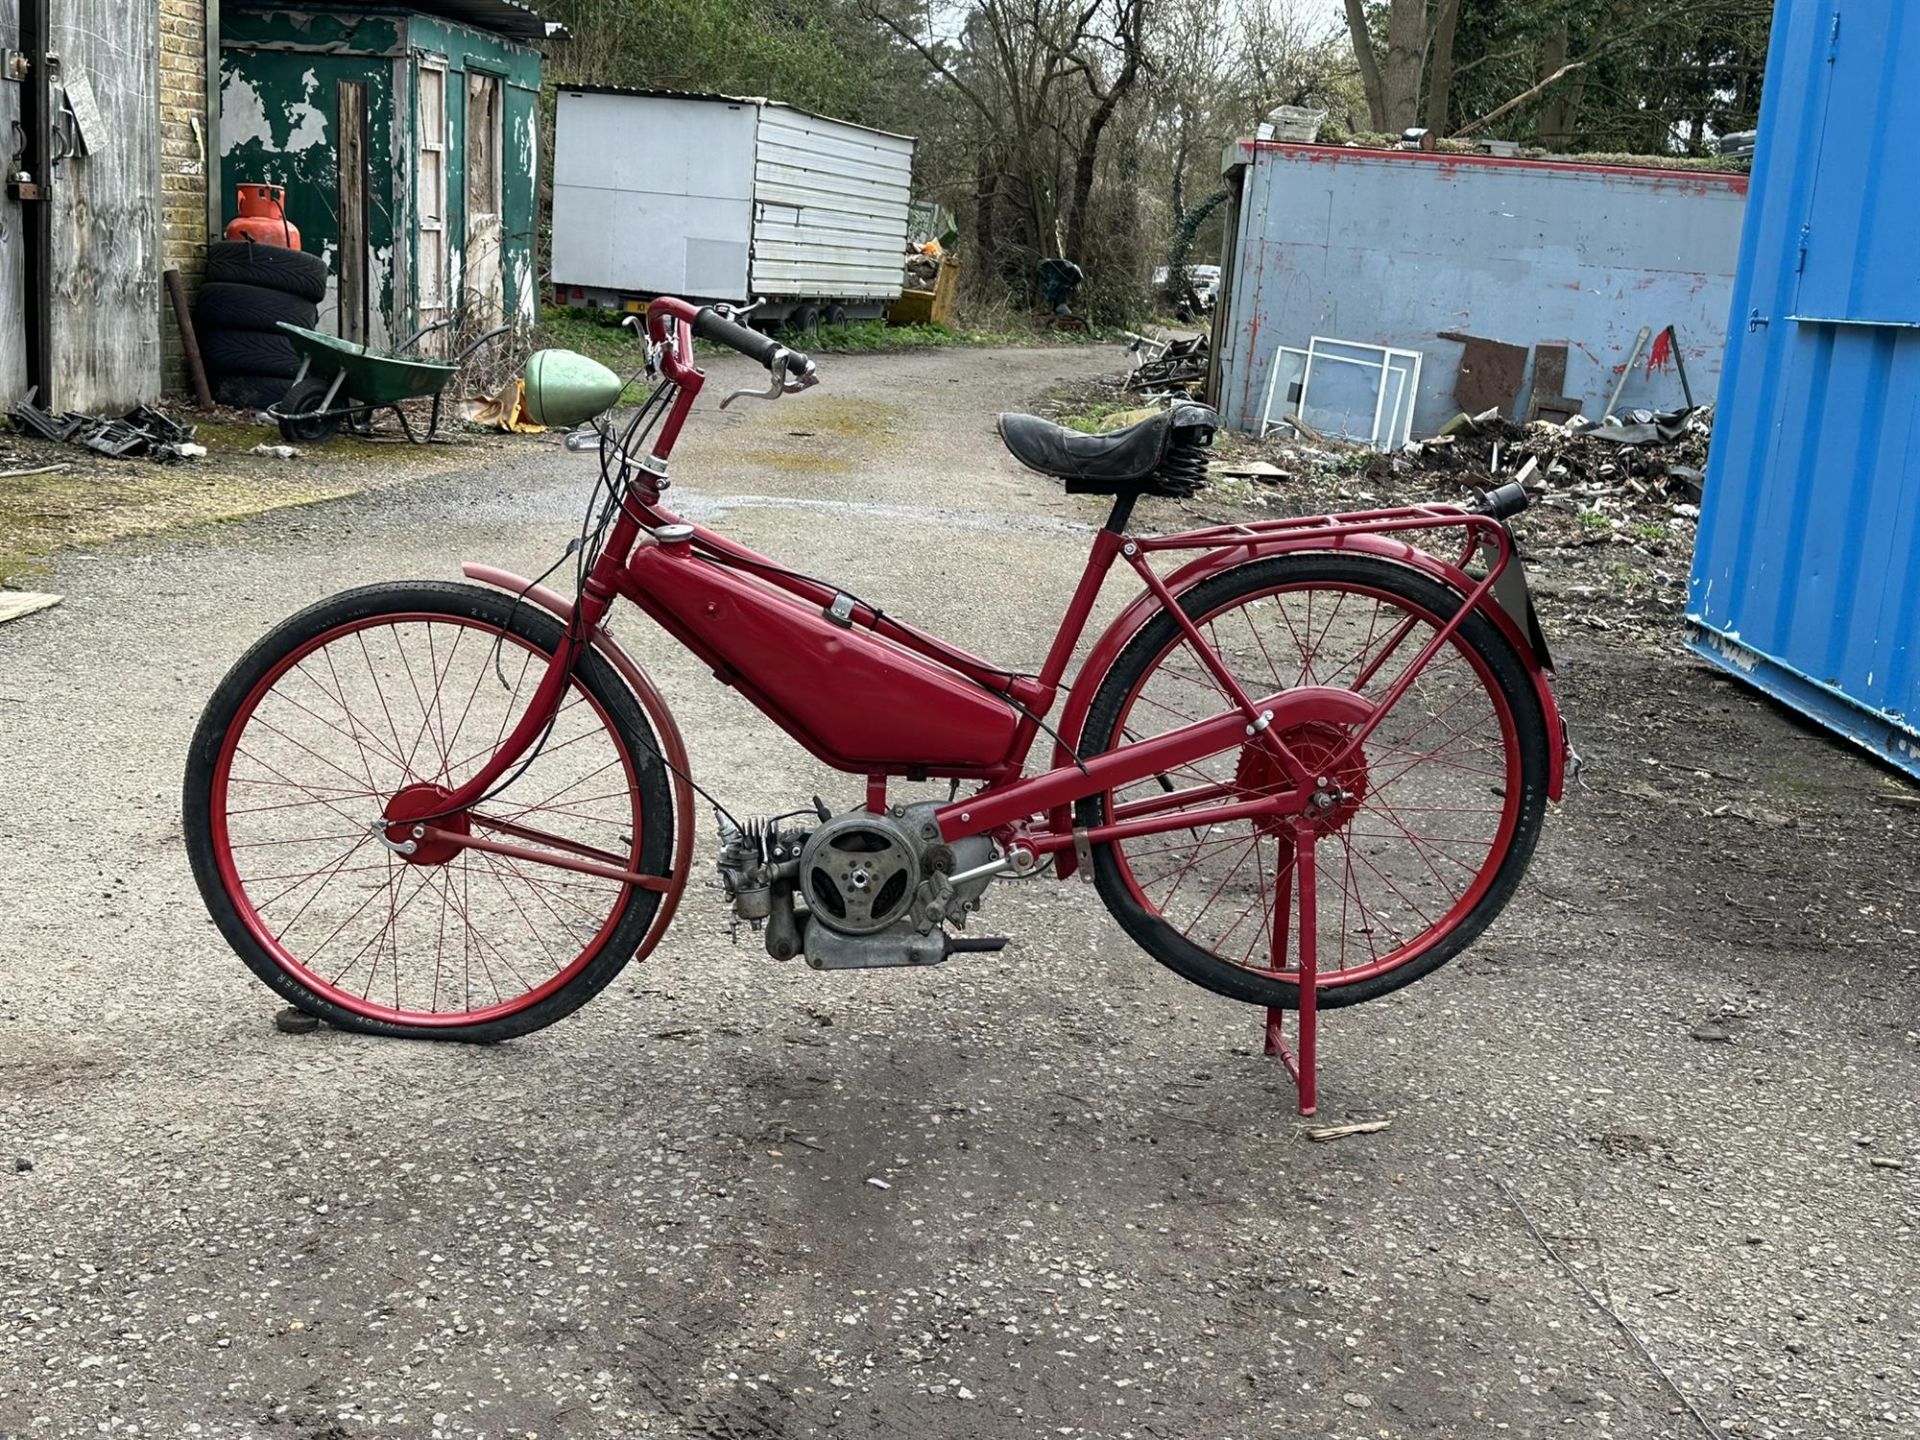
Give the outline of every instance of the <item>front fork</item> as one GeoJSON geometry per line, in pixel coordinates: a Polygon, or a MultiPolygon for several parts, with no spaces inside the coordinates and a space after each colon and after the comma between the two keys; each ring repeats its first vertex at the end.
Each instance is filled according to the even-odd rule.
{"type": "Polygon", "coordinates": [[[589,576],[579,602],[524,714],[487,763],[455,790],[433,799],[431,809],[415,815],[397,812],[390,801],[385,817],[388,836],[404,843],[413,827],[455,817],[473,807],[528,753],[556,715],[578,659],[607,616],[616,593],[613,583],[639,535],[640,523],[623,505],[608,541],[589,576]]]}

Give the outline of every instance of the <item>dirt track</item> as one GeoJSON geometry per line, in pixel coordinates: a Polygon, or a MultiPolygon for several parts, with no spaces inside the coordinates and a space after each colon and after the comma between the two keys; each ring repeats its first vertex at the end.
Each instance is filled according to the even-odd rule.
{"type": "MultiPolygon", "coordinates": [[[[1493,933],[1436,979],[1327,1023],[1324,1121],[1391,1116],[1387,1132],[1309,1146],[1252,1013],[1189,988],[1132,951],[1085,886],[1001,887],[982,917],[1016,944],[928,972],[822,976],[728,945],[716,904],[695,893],[664,948],[566,1025],[486,1052],[273,1031],[273,1004],[208,926],[181,854],[177,793],[184,742],[205,696],[244,646],[290,609],[351,582],[453,574],[467,556],[540,571],[576,525],[591,462],[530,442],[521,461],[298,512],[67,557],[45,583],[68,604],[0,631],[0,1094],[0,1435],[312,1436],[1133,1437],[1691,1436],[1703,1432],[1529,1236],[1516,1201],[1729,1437],[1920,1434],[1920,963],[1915,960],[1917,811],[1884,805],[1886,774],[1703,669],[1595,634],[1563,635],[1562,699],[1589,762],[1588,782],[1551,821],[1533,881],[1493,933]]],[[[682,508],[1012,664],[1037,660],[1097,515],[999,455],[990,415],[1117,359],[1094,351],[835,359],[825,388],[797,401],[703,413],[675,462],[682,508]]],[[[856,796],[632,619],[623,628],[677,704],[700,774],[742,813],[856,796]]]]}

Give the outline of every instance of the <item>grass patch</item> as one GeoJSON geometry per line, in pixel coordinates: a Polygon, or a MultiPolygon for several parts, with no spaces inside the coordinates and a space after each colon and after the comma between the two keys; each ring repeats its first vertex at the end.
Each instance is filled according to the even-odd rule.
{"type": "Polygon", "coordinates": [[[306,504],[354,493],[360,487],[350,479],[289,467],[285,473],[263,470],[247,475],[221,474],[196,465],[163,466],[121,461],[112,468],[93,466],[0,482],[0,580],[15,582],[43,570],[46,561],[61,550],[208,522],[240,518],[287,506],[306,504]]]}
{"type": "Polygon", "coordinates": [[[644,345],[632,330],[622,325],[622,315],[611,311],[548,306],[543,309],[541,324],[533,340],[532,349],[551,348],[566,349],[582,354],[625,376],[638,368],[644,361],[644,345]]]}
{"type": "Polygon", "coordinates": [[[1099,434],[1111,429],[1118,428],[1160,407],[1141,407],[1137,397],[1124,397],[1110,400],[1094,400],[1085,402],[1058,416],[1058,423],[1085,434],[1099,434]]]}
{"type": "Polygon", "coordinates": [[[254,445],[283,443],[277,428],[242,420],[195,417],[196,439],[210,451],[206,458],[172,466],[141,459],[112,461],[77,448],[8,434],[0,443],[0,470],[58,466],[46,473],[0,477],[0,581],[17,585],[43,571],[53,557],[65,550],[230,520],[343,497],[410,478],[477,464],[491,439],[464,438],[457,444],[417,447],[396,443],[371,445],[343,437],[325,445],[299,447],[302,455],[290,460],[250,455],[254,445]]]}
{"type": "MultiPolygon", "coordinates": [[[[823,327],[805,334],[775,330],[776,337],[813,355],[900,353],[952,347],[1075,347],[1108,342],[1122,332],[1093,329],[1082,332],[1060,331],[996,315],[991,326],[917,324],[894,326],[880,320],[858,321],[841,326],[823,327]]],[[[615,311],[545,307],[536,346],[572,349],[626,375],[639,367],[644,353],[640,342],[615,311]]],[[[716,353],[724,349],[698,340],[695,353],[716,353]]]]}

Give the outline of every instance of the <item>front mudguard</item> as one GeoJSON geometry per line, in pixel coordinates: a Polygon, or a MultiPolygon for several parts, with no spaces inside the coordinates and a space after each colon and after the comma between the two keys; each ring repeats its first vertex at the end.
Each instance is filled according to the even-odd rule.
{"type": "MultiPolygon", "coordinates": [[[[1167,579],[1168,589],[1177,597],[1224,571],[1270,556],[1295,553],[1360,553],[1419,570],[1464,598],[1480,583],[1455,564],[1387,535],[1362,533],[1332,538],[1309,535],[1270,538],[1250,537],[1246,544],[1205,552],[1167,579]]],[[[1161,602],[1145,590],[1106,629],[1090,651],[1069,694],[1058,726],[1054,767],[1074,765],[1086,722],[1100,685],[1128,643],[1161,611],[1161,602]]],[[[1564,795],[1568,758],[1567,734],[1551,685],[1552,673],[1544,651],[1505,608],[1490,598],[1480,607],[1526,665],[1540,702],[1550,737],[1548,796],[1557,803],[1564,795]]],[[[1056,862],[1059,875],[1071,875],[1077,865],[1072,851],[1062,851],[1056,862]]],[[[1054,816],[1058,827],[1072,823],[1065,815],[1054,816]]]]}
{"type": "MultiPolygon", "coordinates": [[[[643,958],[656,947],[674,918],[687,885],[695,831],[694,795],[690,781],[690,761],[676,719],[644,669],[604,627],[594,635],[592,644],[629,686],[658,739],[662,757],[668,767],[674,802],[675,847],[671,869],[672,887],[663,893],[660,905],[634,958],[643,958]]],[[[462,574],[471,580],[506,591],[556,616],[564,625],[572,622],[573,603],[549,588],[499,568],[476,562],[462,563],[462,574]]]]}

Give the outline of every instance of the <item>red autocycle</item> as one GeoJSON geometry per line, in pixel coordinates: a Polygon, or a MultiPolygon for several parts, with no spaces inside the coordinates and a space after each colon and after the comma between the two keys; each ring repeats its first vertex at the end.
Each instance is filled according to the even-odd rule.
{"type": "Polygon", "coordinates": [[[681,519],[662,505],[671,453],[705,379],[692,358],[696,334],[766,365],[774,397],[814,383],[813,362],[714,309],[661,298],[647,312],[649,398],[628,421],[597,417],[602,477],[575,547],[572,596],[481,564],[464,567],[470,583],[393,583],[345,591],[294,615],[248,651],[214,694],[193,740],[185,784],[185,831],[199,887],[218,926],[247,966],[295,1007],[343,1028],[385,1035],[491,1042],[537,1030],[576,1010],[661,940],[693,872],[695,785],[681,736],[657,689],[603,623],[624,595],[817,758],[865,781],[865,803],[836,813],[817,800],[784,816],[740,821],[718,806],[718,875],[734,917],[762,930],[770,954],[828,970],[926,964],[1008,943],[964,934],[997,880],[1084,872],[1130,938],[1175,972],[1219,994],[1268,1008],[1270,1048],[1287,1060],[1311,1112],[1317,1010],[1374,999],[1430,973],[1480,935],[1515,893],[1570,755],[1549,682],[1550,664],[1505,520],[1526,506],[1525,491],[1506,486],[1473,510],[1439,504],[1136,536],[1126,526],[1141,494],[1191,494],[1203,480],[1214,414],[1187,404],[1114,435],[1088,438],[1025,415],[1001,417],[1006,445],[1023,464],[1115,502],[1038,674],[991,665],[851,595],[681,519]],[[1099,592],[1119,564],[1141,588],[1065,680],[1099,592]],[[948,781],[946,799],[889,801],[889,781],[948,781]],[[1451,562],[1411,542],[1451,532],[1462,553],[1451,562]],[[1283,1011],[1299,1011],[1299,1054],[1279,1041],[1283,1011]]]}

